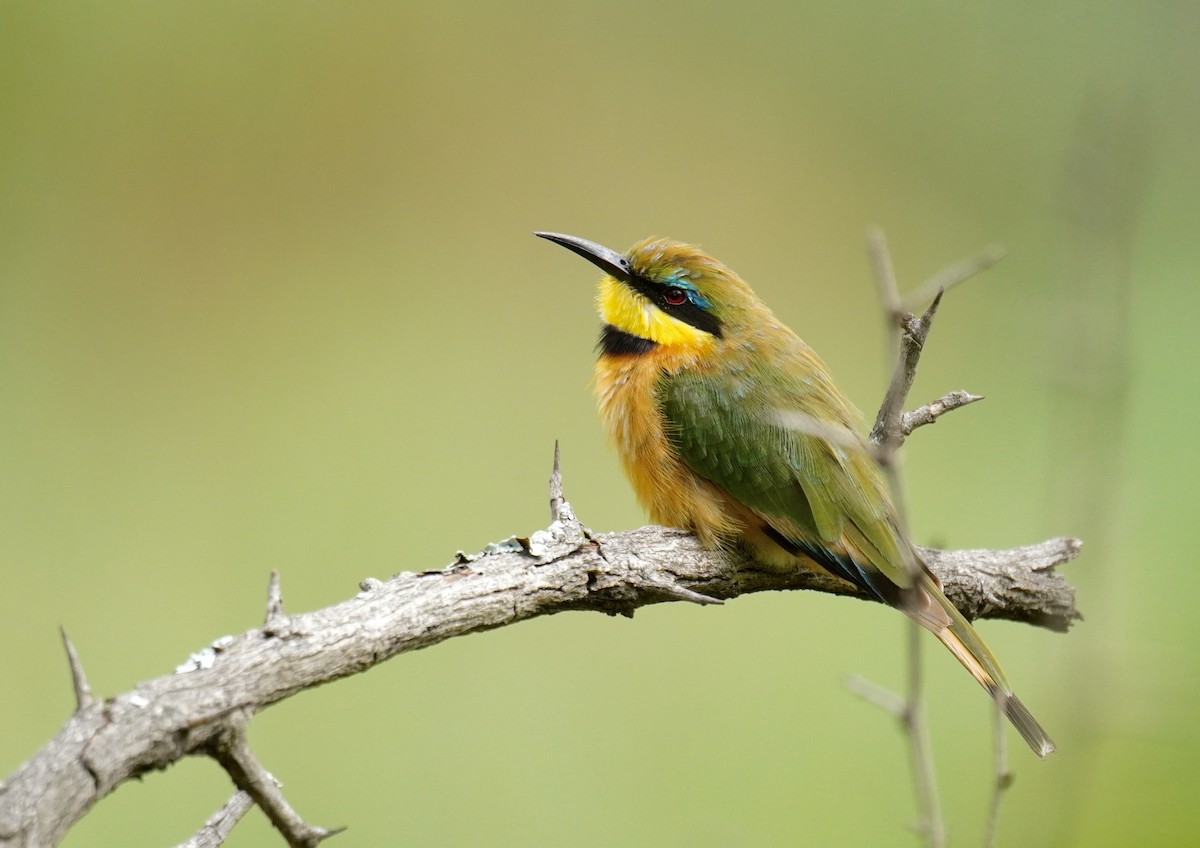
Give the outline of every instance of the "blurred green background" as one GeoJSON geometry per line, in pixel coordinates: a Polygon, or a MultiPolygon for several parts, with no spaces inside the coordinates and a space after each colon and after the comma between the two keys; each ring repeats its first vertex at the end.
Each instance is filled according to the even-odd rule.
{"type": "MultiPolygon", "coordinates": [[[[907,468],[917,537],[946,546],[1007,546],[1072,533],[1088,544],[1068,571],[1087,619],[1066,636],[996,622],[981,628],[1062,752],[1041,764],[1011,739],[1017,782],[1004,803],[1000,846],[1197,845],[1200,758],[1194,432],[1200,156],[1200,15],[1194,2],[952,3],[34,3],[0,5],[0,677],[0,774],[9,774],[56,731],[73,706],[57,626],[73,636],[98,693],[110,696],[166,672],[213,638],[260,624],[269,569],[280,568],[288,609],[305,611],[352,596],[361,577],[445,566],[456,551],[544,526],[552,441],[562,440],[568,497],[593,528],[626,529],[644,522],[595,421],[590,388],[595,270],[529,231],[558,229],[622,248],[651,233],[699,242],[746,277],[777,313],[821,352],[853,399],[872,411],[885,385],[881,324],[863,247],[866,225],[883,225],[907,287],[993,241],[1013,251],[997,269],[947,297],[922,367],[913,402],[965,387],[989,398],[914,438],[907,468]]],[[[338,845],[909,845],[915,811],[905,745],[892,720],[845,691],[847,673],[902,686],[904,622],[881,608],[808,593],[743,598],[720,609],[665,604],[626,621],[573,613],[450,642],[277,705],[253,721],[251,741],[300,811],[318,824],[351,826],[338,845]]],[[[933,740],[952,845],[979,844],[990,791],[990,712],[976,685],[932,642],[927,652],[933,740]]],[[[197,759],[121,787],[69,834],[66,846],[159,846],[186,839],[231,791],[215,763],[197,759]]],[[[260,812],[251,812],[228,845],[280,845],[260,812]]]]}

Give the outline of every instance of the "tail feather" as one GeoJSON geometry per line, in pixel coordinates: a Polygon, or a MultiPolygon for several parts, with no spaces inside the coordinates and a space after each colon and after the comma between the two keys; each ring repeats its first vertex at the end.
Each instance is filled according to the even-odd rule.
{"type": "Polygon", "coordinates": [[[928,607],[923,605],[911,614],[917,621],[932,631],[988,692],[1035,754],[1042,758],[1056,750],[1055,744],[1029,711],[1015,694],[1005,678],[997,660],[971,625],[933,583],[923,586],[926,595],[934,601],[944,615],[930,615],[928,607]]]}
{"type": "Polygon", "coordinates": [[[1056,750],[1056,745],[1016,695],[1010,692],[1005,697],[1001,706],[1006,716],[1038,757],[1044,758],[1056,750]]]}

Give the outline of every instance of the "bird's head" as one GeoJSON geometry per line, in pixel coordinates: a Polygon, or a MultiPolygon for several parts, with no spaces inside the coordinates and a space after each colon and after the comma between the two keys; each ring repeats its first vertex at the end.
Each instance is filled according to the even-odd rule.
{"type": "Polygon", "coordinates": [[[600,283],[598,305],[605,327],[602,345],[611,352],[637,352],[657,346],[699,352],[715,348],[754,313],[764,309],[747,284],[731,270],[695,246],[665,239],[651,238],[638,243],[624,255],[583,238],[550,232],[537,232],[539,236],[566,247],[601,268],[606,273],[600,283]]]}

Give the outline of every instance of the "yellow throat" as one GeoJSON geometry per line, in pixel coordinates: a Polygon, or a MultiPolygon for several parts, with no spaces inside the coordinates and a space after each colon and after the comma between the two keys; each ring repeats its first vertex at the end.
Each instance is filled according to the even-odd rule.
{"type": "Polygon", "coordinates": [[[716,341],[712,335],[701,330],[664,312],[648,299],[610,276],[601,279],[597,301],[598,308],[603,321],[626,333],[649,340],[680,352],[700,352],[710,349],[716,341]]]}

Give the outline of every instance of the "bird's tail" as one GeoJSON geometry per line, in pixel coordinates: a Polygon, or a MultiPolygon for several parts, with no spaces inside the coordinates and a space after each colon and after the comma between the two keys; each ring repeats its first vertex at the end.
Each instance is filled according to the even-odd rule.
{"type": "Polygon", "coordinates": [[[1029,711],[1015,694],[1005,678],[997,660],[983,640],[967,620],[945,596],[931,577],[923,575],[920,584],[924,596],[908,612],[914,619],[933,632],[985,689],[1001,709],[1035,754],[1042,758],[1056,750],[1055,744],[1029,711]]]}

